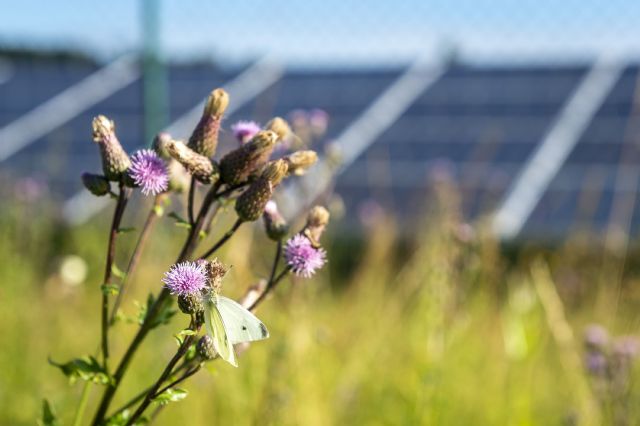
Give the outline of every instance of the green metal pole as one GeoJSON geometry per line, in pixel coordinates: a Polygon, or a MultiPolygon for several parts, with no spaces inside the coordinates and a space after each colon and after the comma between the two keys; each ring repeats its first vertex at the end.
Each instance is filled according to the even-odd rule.
{"type": "Polygon", "coordinates": [[[142,54],[143,82],[144,137],[147,143],[151,143],[155,135],[168,124],[168,112],[167,107],[168,103],[167,76],[164,60],[162,53],[160,35],[160,12],[161,0],[141,0],[142,12],[143,49],[142,54]]]}

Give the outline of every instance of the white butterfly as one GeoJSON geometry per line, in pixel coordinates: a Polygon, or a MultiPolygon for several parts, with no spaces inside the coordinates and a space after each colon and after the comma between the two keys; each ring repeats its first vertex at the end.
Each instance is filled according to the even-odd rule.
{"type": "Polygon", "coordinates": [[[261,340],[265,339],[269,337],[269,333],[265,325],[255,316],[249,311],[233,300],[226,297],[215,294],[211,294],[205,305],[205,323],[207,331],[213,341],[214,348],[220,357],[234,366],[238,366],[233,345],[240,343],[261,340]]]}

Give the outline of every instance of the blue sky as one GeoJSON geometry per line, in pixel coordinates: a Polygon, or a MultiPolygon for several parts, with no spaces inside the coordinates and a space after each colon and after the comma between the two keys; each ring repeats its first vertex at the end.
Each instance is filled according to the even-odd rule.
{"type": "MultiPolygon", "coordinates": [[[[603,52],[620,52],[633,57],[640,57],[640,2],[633,0],[444,0],[430,1],[408,0],[385,1],[381,0],[241,0],[231,1],[159,0],[161,9],[162,45],[166,53],[174,57],[187,57],[194,55],[214,56],[230,62],[245,60],[268,53],[292,63],[406,62],[421,54],[431,54],[453,47],[462,55],[473,60],[539,60],[594,56],[603,52]]],[[[141,1],[115,0],[104,2],[82,0],[48,1],[27,0],[13,1],[6,0],[0,16],[0,41],[50,46],[71,46],[92,51],[102,57],[110,57],[138,47],[141,41],[141,1]]]]}

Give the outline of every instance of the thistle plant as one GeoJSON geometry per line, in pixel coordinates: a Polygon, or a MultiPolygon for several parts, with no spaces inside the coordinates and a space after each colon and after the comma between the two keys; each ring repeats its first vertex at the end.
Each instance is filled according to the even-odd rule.
{"type": "MultiPolygon", "coordinates": [[[[223,89],[215,89],[209,96],[200,121],[186,143],[166,133],[158,134],[150,149],[143,149],[128,155],[117,138],[115,122],[100,115],[93,120],[93,139],[98,144],[102,163],[102,174],[86,173],[82,175],[82,183],[94,196],[112,196],[115,205],[109,233],[104,273],[101,283],[100,346],[94,353],[65,363],[51,362],[73,382],[79,379],[86,381],[74,420],[75,425],[83,424],[85,408],[94,384],[102,387],[91,425],[137,425],[147,422],[148,408],[156,402],[160,407],[186,397],[186,391],[177,387],[200,370],[205,362],[217,362],[221,359],[237,366],[237,356],[249,347],[248,343],[269,337],[268,327],[252,314],[289,274],[309,278],[326,263],[326,254],[319,241],[330,216],[323,207],[312,207],[304,227],[291,234],[291,229],[272,198],[285,180],[302,174],[315,163],[317,155],[309,150],[291,153],[282,158],[271,158],[277,145],[292,135],[291,127],[281,118],[272,119],[262,130],[255,122],[239,122],[231,128],[240,145],[219,160],[215,156],[221,124],[230,99],[223,89]],[[120,359],[114,359],[110,349],[118,337],[113,327],[124,315],[120,310],[130,288],[135,285],[135,273],[149,237],[157,225],[167,223],[171,217],[189,230],[174,263],[169,265],[154,265],[163,276],[141,310],[137,332],[120,359]],[[274,252],[271,268],[259,285],[248,286],[245,295],[239,303],[223,296],[226,268],[223,260],[213,257],[243,224],[255,222],[261,219],[274,252]],[[178,349],[159,371],[157,379],[146,388],[132,393],[133,397],[121,407],[111,407],[114,396],[123,390],[121,384],[126,374],[136,374],[128,368],[151,331],[169,324],[177,311],[186,315],[186,328],[177,331],[178,349]],[[136,191],[153,200],[125,270],[121,271],[115,263],[119,235],[126,229],[121,224],[129,200],[136,191]],[[236,203],[232,214],[237,216],[233,226],[212,244],[207,243],[212,230],[212,219],[221,204],[236,203]],[[166,215],[165,211],[171,199],[186,197],[184,219],[177,213],[166,215]],[[197,187],[205,193],[197,206],[197,187]],[[174,299],[179,310],[174,309],[174,299]]],[[[46,403],[46,413],[50,418],[51,412],[46,403]]]]}

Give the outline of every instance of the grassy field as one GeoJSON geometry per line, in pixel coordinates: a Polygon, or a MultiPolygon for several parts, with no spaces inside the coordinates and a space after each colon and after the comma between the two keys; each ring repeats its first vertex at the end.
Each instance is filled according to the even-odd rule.
{"type": "MultiPolygon", "coordinates": [[[[600,323],[614,336],[634,334],[640,326],[638,281],[640,276],[624,253],[605,250],[578,239],[553,250],[523,250],[508,256],[480,230],[471,234],[457,222],[455,213],[445,208],[431,213],[415,241],[398,241],[391,219],[379,215],[370,222],[367,241],[356,244],[327,236],[329,266],[314,279],[288,281],[257,313],[270,328],[271,338],[253,345],[240,359],[239,369],[216,361],[185,384],[189,397],[164,409],[155,422],[160,425],[183,424],[364,425],[559,425],[640,424],[640,416],[632,353],[622,361],[615,348],[603,350],[614,363],[606,375],[595,376],[585,371],[583,334],[586,324],[600,323]]],[[[1,211],[0,274],[0,334],[4,340],[0,354],[0,424],[31,425],[39,417],[44,396],[51,401],[64,424],[70,424],[83,384],[69,385],[65,377],[47,363],[47,357],[62,361],[93,352],[99,342],[99,288],[106,244],[107,214],[80,228],[66,230],[45,214],[47,207],[15,203],[1,211]],[[74,285],[59,270],[63,258],[71,254],[80,256],[88,266],[88,275],[82,284],[74,285]]],[[[269,270],[270,252],[251,248],[265,243],[259,227],[246,226],[230,242],[220,257],[233,266],[223,292],[236,297],[269,270]]],[[[176,348],[172,335],[187,324],[181,313],[168,326],[154,332],[136,357],[114,407],[156,378],[176,348]]],[[[133,315],[133,299],[144,300],[148,291],[159,291],[161,276],[171,263],[185,230],[168,224],[152,240],[136,278],[136,289],[123,309],[133,315]]],[[[121,355],[137,326],[120,322],[113,333],[115,359],[121,355]]],[[[122,264],[134,240],[134,233],[123,237],[118,263],[122,264]]],[[[101,392],[96,385],[91,392],[86,423],[101,392]]],[[[133,223],[135,218],[128,215],[124,222],[133,223]]]]}

